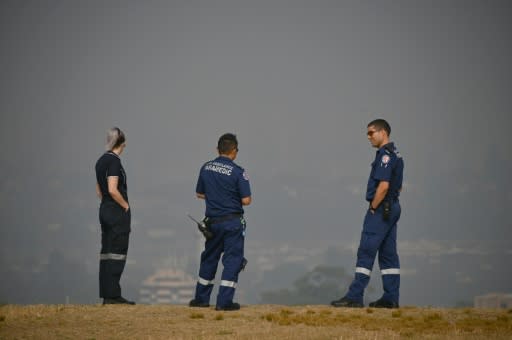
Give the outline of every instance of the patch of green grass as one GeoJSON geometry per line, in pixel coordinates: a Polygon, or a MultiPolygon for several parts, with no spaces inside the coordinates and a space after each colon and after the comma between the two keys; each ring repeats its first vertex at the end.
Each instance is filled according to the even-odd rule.
{"type": "Polygon", "coordinates": [[[505,322],[505,323],[509,321],[509,319],[507,315],[498,315],[497,317],[497,321],[500,322],[505,322]]]}
{"type": "Polygon", "coordinates": [[[229,330],[222,330],[218,332],[217,335],[232,335],[233,333],[233,331],[229,330]]]}
{"type": "Polygon", "coordinates": [[[331,315],[332,313],[332,311],[330,310],[322,310],[321,309],[320,314],[325,316],[326,315],[331,315]]]}
{"type": "Polygon", "coordinates": [[[427,322],[438,321],[443,319],[440,313],[435,312],[433,313],[427,313],[423,318],[424,321],[427,322]]]}
{"type": "Polygon", "coordinates": [[[464,308],[463,311],[464,314],[469,315],[473,313],[473,310],[470,308],[464,308]]]}
{"type": "Polygon", "coordinates": [[[192,319],[204,319],[204,314],[202,313],[191,313],[189,317],[192,319]]]}
{"type": "Polygon", "coordinates": [[[364,327],[365,321],[361,315],[354,315],[334,314],[329,310],[322,310],[318,313],[311,313],[307,311],[299,313],[288,313],[280,311],[280,313],[268,313],[261,317],[264,320],[281,325],[289,325],[302,324],[308,326],[318,327],[327,326],[334,326],[344,322],[354,323],[359,327],[364,327]]]}
{"type": "Polygon", "coordinates": [[[413,338],[415,337],[415,333],[413,331],[409,330],[405,330],[405,331],[400,332],[400,336],[406,338],[413,338]]]}
{"type": "Polygon", "coordinates": [[[282,309],[280,312],[281,315],[283,316],[287,316],[293,314],[294,312],[288,309],[282,309]]]}
{"type": "Polygon", "coordinates": [[[394,310],[393,312],[392,310],[391,316],[394,318],[400,318],[402,315],[402,311],[400,310],[394,310]]]}
{"type": "Polygon", "coordinates": [[[270,322],[274,321],[277,317],[275,317],[277,316],[271,313],[268,313],[263,316],[262,315],[262,319],[263,319],[270,322]]]}

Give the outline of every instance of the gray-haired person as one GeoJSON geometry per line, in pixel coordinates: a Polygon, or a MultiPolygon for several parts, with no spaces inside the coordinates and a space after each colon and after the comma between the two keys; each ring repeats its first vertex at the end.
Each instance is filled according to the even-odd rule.
{"type": "Polygon", "coordinates": [[[103,298],[103,304],[136,304],[127,300],[121,296],[121,288],[119,282],[125,266],[129,241],[131,214],[127,193],[126,174],[121,163],[120,156],[126,146],[126,137],[118,127],[108,129],[106,151],[98,160],[95,165],[96,175],[96,192],[101,201],[99,212],[99,218],[102,232],[101,241],[100,266],[99,273],[100,298],[103,298]]]}

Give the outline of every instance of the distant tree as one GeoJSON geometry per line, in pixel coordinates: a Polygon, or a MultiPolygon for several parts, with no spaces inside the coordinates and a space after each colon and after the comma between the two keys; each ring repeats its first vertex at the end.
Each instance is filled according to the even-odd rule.
{"type": "Polygon", "coordinates": [[[292,288],[288,289],[282,289],[274,291],[266,291],[261,294],[261,303],[293,305],[314,304],[324,304],[343,294],[351,280],[352,276],[346,273],[345,268],[329,266],[318,266],[294,281],[292,288]]]}

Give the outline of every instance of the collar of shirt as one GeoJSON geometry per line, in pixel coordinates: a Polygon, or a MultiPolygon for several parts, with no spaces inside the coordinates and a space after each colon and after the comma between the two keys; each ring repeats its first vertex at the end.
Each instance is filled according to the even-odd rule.
{"type": "Polygon", "coordinates": [[[108,151],[105,153],[116,157],[119,159],[120,159],[119,155],[118,155],[112,151],[108,151]]]}
{"type": "Polygon", "coordinates": [[[394,150],[394,143],[392,142],[390,142],[384,145],[380,148],[378,149],[376,153],[377,153],[377,154],[385,151],[386,147],[389,149],[394,150]]]}
{"type": "Polygon", "coordinates": [[[230,158],[226,156],[221,155],[219,156],[214,160],[217,161],[222,161],[230,163],[234,163],[230,158]]]}

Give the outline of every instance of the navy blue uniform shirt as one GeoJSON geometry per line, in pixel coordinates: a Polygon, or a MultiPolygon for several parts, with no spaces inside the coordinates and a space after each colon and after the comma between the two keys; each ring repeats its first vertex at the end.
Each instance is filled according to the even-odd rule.
{"type": "Polygon", "coordinates": [[[390,183],[388,191],[384,200],[394,201],[398,199],[402,186],[404,162],[401,156],[393,143],[388,143],[376,151],[376,156],[374,161],[371,165],[371,171],[367,186],[366,201],[371,202],[375,196],[376,190],[380,181],[386,181],[390,183]]]}
{"type": "Polygon", "coordinates": [[[220,156],[215,159],[204,164],[201,168],[196,188],[196,193],[205,194],[206,208],[205,216],[210,217],[219,217],[235,213],[243,214],[244,211],[240,200],[245,197],[251,196],[250,184],[245,170],[236,164],[230,159],[224,156],[220,156]]]}
{"type": "Polygon", "coordinates": [[[98,183],[102,194],[102,199],[113,200],[109,193],[108,186],[108,182],[107,177],[112,176],[118,176],[118,190],[126,201],[128,201],[127,191],[127,187],[126,174],[123,167],[121,163],[120,157],[112,151],[108,151],[101,156],[98,160],[95,166],[97,183],[98,183]]]}

